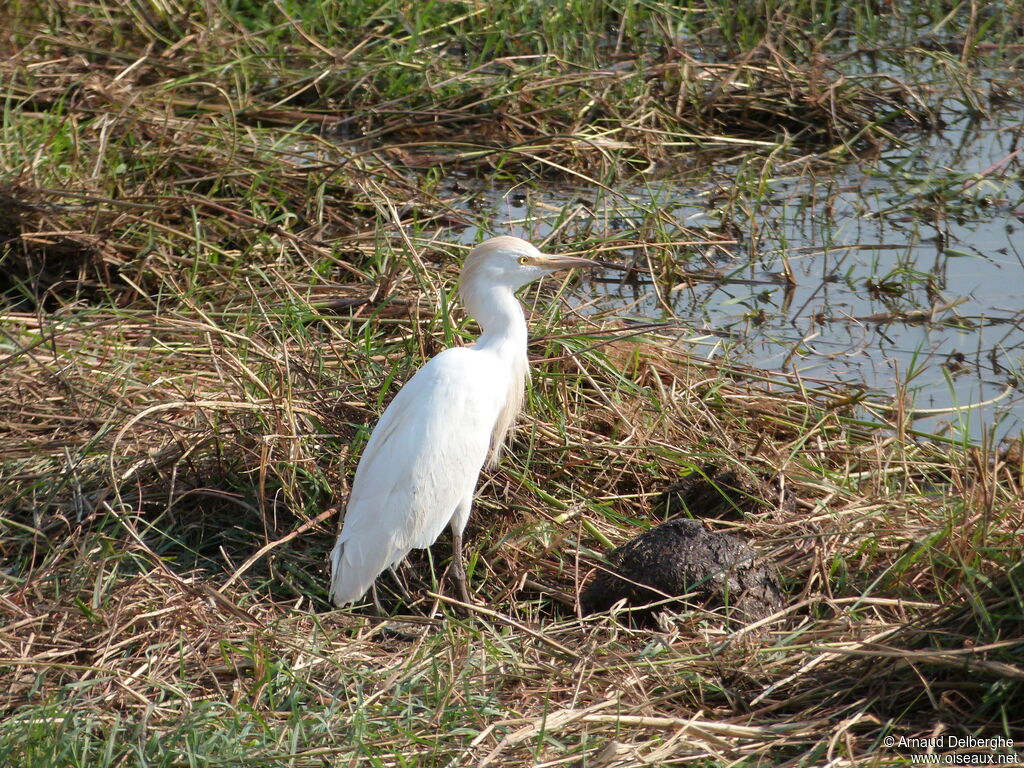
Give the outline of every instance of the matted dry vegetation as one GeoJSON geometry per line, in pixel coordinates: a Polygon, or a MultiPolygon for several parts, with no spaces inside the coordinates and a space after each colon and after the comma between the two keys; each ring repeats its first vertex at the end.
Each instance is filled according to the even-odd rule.
{"type": "MultiPolygon", "coordinates": [[[[460,247],[446,230],[467,217],[437,190],[431,167],[606,185],[637,166],[721,153],[805,151],[816,164],[859,152],[928,117],[923,98],[895,78],[845,78],[824,51],[793,44],[780,20],[754,49],[706,61],[679,45],[630,51],[627,16],[605,9],[617,47],[586,67],[562,50],[534,55],[528,38],[493,39],[501,6],[455,14],[412,34],[402,8],[379,9],[362,30],[340,31],[279,8],[234,16],[201,4],[14,4],[1,65],[6,103],[0,188],[3,305],[0,311],[0,550],[4,563],[0,607],[0,760],[21,765],[832,765],[904,763],[911,752],[884,748],[885,736],[1009,736],[1024,727],[1024,581],[1021,453],[915,434],[901,400],[883,403],[837,382],[816,382],[724,364],[676,324],[638,325],[578,305],[587,284],[530,290],[534,385],[508,457],[483,481],[468,532],[472,585],[481,603],[463,618],[440,596],[445,541],[400,573],[417,601],[389,621],[326,605],[326,559],[355,459],[381,407],[425,358],[474,334],[452,302],[460,247]],[[717,613],[692,604],[644,630],[609,616],[577,617],[574,597],[606,549],[658,520],[654,498],[675,480],[709,465],[775,478],[757,513],[708,524],[748,538],[778,563],[789,598],[785,610],[737,632],[717,613]],[[440,37],[459,47],[425,58],[440,37]]],[[[549,244],[561,250],[651,249],[664,273],[685,277],[688,248],[722,246],[722,233],[688,229],[652,209],[661,242],[647,242],[639,232],[549,244]]],[[[540,16],[533,34],[552,39],[555,22],[540,16]]]]}

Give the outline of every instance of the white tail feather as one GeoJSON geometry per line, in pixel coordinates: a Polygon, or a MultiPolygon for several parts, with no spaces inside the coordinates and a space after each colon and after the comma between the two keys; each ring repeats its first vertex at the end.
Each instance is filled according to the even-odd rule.
{"type": "Polygon", "coordinates": [[[357,601],[365,595],[381,572],[395,561],[394,552],[390,547],[382,546],[385,542],[368,540],[365,536],[361,542],[349,540],[344,542],[339,536],[331,555],[331,579],[330,598],[334,605],[338,606],[357,601]]]}

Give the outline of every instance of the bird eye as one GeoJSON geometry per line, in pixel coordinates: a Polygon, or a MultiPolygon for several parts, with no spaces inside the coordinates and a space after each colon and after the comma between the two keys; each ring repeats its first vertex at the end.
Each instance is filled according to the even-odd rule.
{"type": "Polygon", "coordinates": [[[519,264],[522,265],[527,265],[529,261],[528,257],[524,256],[520,256],[518,260],[519,264]]]}

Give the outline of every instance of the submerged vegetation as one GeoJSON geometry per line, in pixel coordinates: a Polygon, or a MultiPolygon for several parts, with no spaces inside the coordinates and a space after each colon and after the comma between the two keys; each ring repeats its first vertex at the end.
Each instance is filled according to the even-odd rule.
{"type": "MultiPolygon", "coordinates": [[[[14,765],[827,765],[907,763],[920,750],[898,747],[900,737],[1014,738],[1024,726],[1023,444],[921,433],[902,390],[883,403],[856,385],[746,367],[675,322],[668,298],[719,272],[720,258],[754,242],[777,176],[824,176],[941,127],[944,114],[1021,114],[1024,10],[1018,3],[641,2],[262,2],[14,0],[0,9],[0,86],[4,108],[0,152],[0,671],[0,761],[14,765]],[[475,213],[466,191],[485,188],[521,194],[545,186],[630,207],[631,217],[601,216],[582,203],[545,211],[548,250],[593,253],[652,294],[666,317],[637,319],[571,282],[528,289],[534,381],[509,454],[483,481],[467,533],[470,582],[482,604],[464,618],[443,599],[444,542],[398,573],[415,601],[388,621],[327,606],[327,557],[356,458],[385,402],[427,357],[475,332],[454,301],[457,265],[476,229],[504,227],[475,213]],[[606,614],[580,618],[576,595],[605,552],[666,517],[657,496],[678,480],[711,471],[771,479],[758,503],[706,524],[748,541],[778,566],[787,595],[784,609],[739,631],[717,609],[692,602],[661,616],[655,629],[606,614]],[[659,196],[625,200],[621,188],[667,174],[698,175],[716,163],[736,168],[733,183],[706,193],[715,226],[682,222],[659,196]]],[[[908,214],[934,220],[993,205],[1022,209],[1017,155],[997,171],[919,190],[908,214]]],[[[911,283],[933,286],[909,267],[872,283],[883,298],[911,283]]],[[[1006,387],[1019,390],[1024,360],[1007,355],[1006,387]]],[[[793,278],[783,253],[777,281],[793,278]]]]}

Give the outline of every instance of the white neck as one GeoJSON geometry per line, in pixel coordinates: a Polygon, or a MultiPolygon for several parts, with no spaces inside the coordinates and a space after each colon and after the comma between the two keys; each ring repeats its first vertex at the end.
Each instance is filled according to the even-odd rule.
{"type": "Polygon", "coordinates": [[[481,326],[482,332],[474,347],[482,349],[512,348],[525,357],[527,338],[527,326],[522,308],[515,296],[506,286],[492,286],[482,289],[474,286],[470,290],[463,291],[463,301],[468,312],[481,326]]]}
{"type": "Polygon", "coordinates": [[[504,404],[497,416],[492,432],[487,462],[490,467],[496,464],[507,434],[522,406],[525,382],[529,375],[527,351],[527,326],[522,307],[509,287],[491,286],[483,288],[470,284],[462,292],[465,308],[477,321],[481,327],[482,332],[473,349],[495,353],[508,363],[510,376],[504,404]]]}

